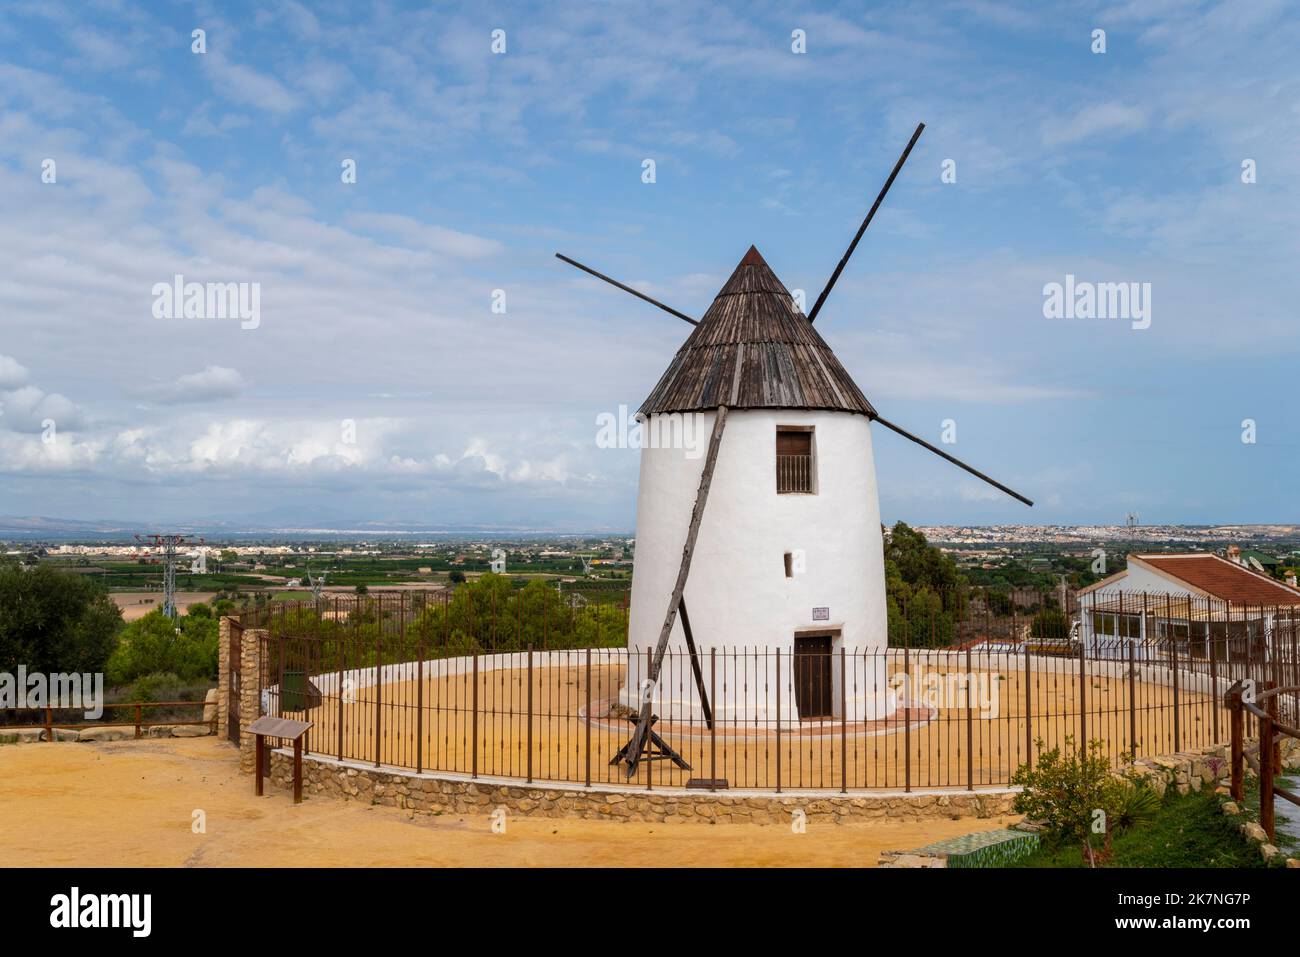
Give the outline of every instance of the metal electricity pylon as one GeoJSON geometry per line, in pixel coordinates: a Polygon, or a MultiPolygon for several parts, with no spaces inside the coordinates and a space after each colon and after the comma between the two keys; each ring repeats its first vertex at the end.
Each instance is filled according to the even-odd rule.
{"type": "Polygon", "coordinates": [[[148,533],[134,535],[136,541],[157,550],[148,560],[163,565],[163,613],[174,620],[177,616],[175,596],[176,592],[176,567],[181,549],[204,544],[203,538],[193,539],[181,534],[163,533],[148,533]]]}

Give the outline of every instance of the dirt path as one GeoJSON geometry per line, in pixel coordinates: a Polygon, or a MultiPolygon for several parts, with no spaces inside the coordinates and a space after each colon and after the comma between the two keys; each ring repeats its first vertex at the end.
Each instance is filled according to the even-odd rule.
{"type": "Polygon", "coordinates": [[[236,750],[216,738],[88,744],[72,743],[0,746],[0,866],[874,866],[880,851],[911,848],[950,836],[1002,826],[1012,818],[917,823],[877,822],[854,825],[809,825],[805,835],[780,826],[640,824],[598,821],[510,818],[505,835],[493,833],[488,818],[456,815],[409,817],[404,811],[325,799],[309,800],[296,808],[284,792],[270,790],[261,800],[253,796],[251,779],[238,773],[236,750]],[[191,833],[193,811],[206,813],[206,834],[191,833]]]}

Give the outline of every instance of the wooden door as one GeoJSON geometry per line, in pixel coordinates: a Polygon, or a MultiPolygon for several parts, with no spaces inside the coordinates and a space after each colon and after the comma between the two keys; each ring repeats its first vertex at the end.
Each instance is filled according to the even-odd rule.
{"type": "Polygon", "coordinates": [[[833,717],[832,678],[832,635],[796,635],[794,650],[794,670],[796,703],[800,719],[833,717]]]}

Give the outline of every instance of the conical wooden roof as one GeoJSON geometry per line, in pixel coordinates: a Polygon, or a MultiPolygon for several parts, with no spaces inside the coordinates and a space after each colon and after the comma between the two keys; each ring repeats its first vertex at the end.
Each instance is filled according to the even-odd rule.
{"type": "Polygon", "coordinates": [[[640,409],[641,414],[700,411],[727,405],[730,409],[767,408],[832,410],[875,415],[874,409],[806,317],[795,307],[793,297],[752,245],[640,409]]]}

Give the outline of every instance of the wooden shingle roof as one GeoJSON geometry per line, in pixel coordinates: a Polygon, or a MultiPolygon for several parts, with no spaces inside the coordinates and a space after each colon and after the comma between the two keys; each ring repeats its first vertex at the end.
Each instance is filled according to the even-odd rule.
{"type": "Polygon", "coordinates": [[[793,298],[752,245],[642,406],[641,414],[701,411],[725,405],[732,409],[765,408],[834,410],[876,416],[871,405],[806,317],[795,307],[793,298]]]}

